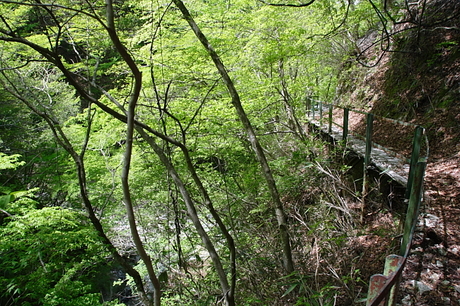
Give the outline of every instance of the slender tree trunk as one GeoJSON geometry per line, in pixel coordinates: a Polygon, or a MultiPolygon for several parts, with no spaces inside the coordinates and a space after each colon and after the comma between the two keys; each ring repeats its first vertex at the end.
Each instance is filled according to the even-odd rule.
{"type": "Polygon", "coordinates": [[[137,127],[138,132],[148,143],[160,159],[178,188],[186,205],[188,214],[194,225],[198,234],[200,237],[212,260],[218,276],[224,298],[228,306],[233,306],[235,305],[233,293],[234,289],[229,285],[226,273],[224,269],[220,258],[210,238],[204,228],[200,220],[194,203],[185,185],[169,160],[161,148],[155,141],[154,138],[150,137],[141,127],[137,127]]]}
{"type": "MultiPolygon", "coordinates": [[[[96,105],[104,111],[119,120],[126,123],[129,130],[127,134],[127,143],[132,143],[133,132],[133,126],[139,130],[146,131],[170,143],[181,147],[184,152],[188,152],[181,143],[167,136],[136,120],[134,111],[141,87],[141,75],[136,64],[120,40],[116,32],[114,21],[114,14],[111,0],[106,0],[107,24],[103,24],[101,20],[97,19],[106,29],[115,47],[132,72],[135,80],[134,87],[128,111],[116,103],[124,112],[120,113],[96,99],[76,81],[76,75],[66,68],[60,57],[55,51],[44,48],[23,38],[14,36],[0,38],[4,41],[17,42],[28,46],[36,51],[57,67],[62,72],[69,82],[83,98],[96,105]]],[[[189,214],[215,266],[227,304],[233,306],[236,279],[235,250],[233,239],[213,208],[209,198],[205,196],[205,201],[227,240],[231,256],[231,262],[232,286],[229,286],[222,264],[213,244],[202,226],[192,200],[180,178],[160,148],[156,145],[157,152],[170,173],[181,193],[187,206],[189,214]]],[[[139,253],[147,267],[150,278],[155,288],[155,302],[158,303],[160,298],[158,281],[151,266],[151,260],[143,250],[135,222],[128,181],[131,150],[131,144],[125,153],[125,159],[122,182],[124,193],[124,202],[127,207],[127,211],[133,238],[139,253]]],[[[91,220],[103,239],[104,243],[108,245],[115,259],[134,280],[144,305],[151,305],[144,288],[141,276],[118,253],[104,233],[102,226],[93,211],[86,192],[86,181],[82,181],[80,186],[83,199],[91,220]]],[[[74,152],[73,156],[79,172],[79,179],[85,179],[83,163],[83,157],[74,152]]],[[[69,142],[65,149],[73,149],[69,142]]],[[[190,165],[190,159],[186,162],[190,165]]]]}
{"type": "Polygon", "coordinates": [[[290,242],[285,212],[283,207],[275,181],[263,150],[257,138],[253,128],[243,108],[239,95],[220,58],[196,23],[186,7],[181,0],[173,0],[174,4],[177,6],[197,37],[209,54],[221,76],[229,92],[232,99],[232,103],[245,130],[248,135],[249,140],[261,166],[272,199],[275,205],[275,211],[282,241],[283,247],[283,262],[286,272],[290,273],[294,271],[294,267],[290,242]]]}
{"type": "Polygon", "coordinates": [[[135,127],[135,111],[142,85],[142,75],[136,64],[119,39],[115,29],[113,5],[112,0],[106,0],[107,26],[107,30],[112,41],[117,50],[129,67],[134,76],[134,84],[132,93],[129,102],[126,114],[127,120],[126,147],[124,157],[124,163],[121,177],[124,202],[126,209],[132,237],[137,251],[145,265],[151,282],[154,288],[154,306],[160,306],[161,302],[161,290],[160,283],[155,273],[151,259],[145,249],[139,234],[135,218],[133,205],[130,191],[129,178],[129,174],[130,170],[133,144],[133,138],[135,127]]]}
{"type": "Polygon", "coordinates": [[[295,109],[292,107],[291,103],[292,99],[287,86],[284,65],[284,59],[280,59],[278,65],[278,72],[280,79],[280,83],[281,87],[278,91],[282,97],[282,99],[288,120],[289,127],[301,140],[306,141],[307,136],[304,130],[300,124],[295,113],[295,109]]]}

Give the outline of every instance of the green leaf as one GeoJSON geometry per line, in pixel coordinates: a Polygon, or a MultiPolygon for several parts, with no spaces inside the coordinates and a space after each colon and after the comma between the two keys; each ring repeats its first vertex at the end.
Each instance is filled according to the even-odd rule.
{"type": "Polygon", "coordinates": [[[7,204],[11,202],[15,199],[14,195],[10,194],[8,195],[4,195],[0,196],[0,207],[1,209],[5,209],[7,204]]]}
{"type": "Polygon", "coordinates": [[[18,198],[25,196],[30,195],[30,191],[14,191],[16,192],[11,192],[10,194],[12,197],[11,201],[12,201],[18,198]]]}
{"type": "Polygon", "coordinates": [[[288,290],[281,296],[284,297],[286,296],[295,289],[298,285],[297,283],[292,285],[288,288],[288,290]]]}

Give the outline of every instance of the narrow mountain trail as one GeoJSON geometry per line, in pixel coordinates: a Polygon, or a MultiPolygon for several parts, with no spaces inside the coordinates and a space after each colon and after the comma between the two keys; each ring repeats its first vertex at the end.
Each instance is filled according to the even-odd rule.
{"type": "MultiPolygon", "coordinates": [[[[398,299],[398,304],[405,306],[438,305],[460,305],[460,155],[460,145],[453,145],[452,140],[460,138],[460,132],[458,128],[454,128],[447,131],[443,126],[443,116],[433,116],[431,124],[439,131],[446,131],[429,145],[429,156],[425,174],[424,195],[411,250],[402,277],[398,299]]],[[[410,157],[412,148],[409,140],[413,137],[413,127],[397,129],[381,123],[375,131],[373,140],[382,146],[389,148],[400,157],[410,157]]],[[[351,133],[365,135],[365,117],[361,114],[350,111],[349,120],[349,127],[351,133]]],[[[373,265],[386,250],[372,247],[373,251],[368,253],[369,257],[365,265],[373,265]]],[[[365,228],[374,229],[382,225],[383,214],[379,212],[379,218],[366,218],[365,228]]],[[[343,118],[339,112],[335,112],[333,118],[335,124],[341,124],[343,118]]],[[[379,236],[365,236],[374,237],[376,241],[367,241],[367,244],[377,246],[382,244],[379,236]]],[[[423,125],[422,121],[414,122],[423,125]]],[[[388,213],[392,214],[391,207],[388,213]]],[[[378,272],[379,267],[374,267],[378,272]]],[[[432,131],[425,132],[433,134],[432,131]]]]}

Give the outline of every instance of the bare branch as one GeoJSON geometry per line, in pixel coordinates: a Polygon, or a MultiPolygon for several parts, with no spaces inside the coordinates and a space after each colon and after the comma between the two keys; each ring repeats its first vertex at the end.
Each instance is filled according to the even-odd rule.
{"type": "MultiPolygon", "coordinates": [[[[41,2],[31,3],[14,1],[4,0],[0,0],[0,3],[13,4],[19,5],[22,6],[39,7],[48,8],[58,8],[63,9],[85,15],[94,19],[101,23],[104,27],[106,27],[103,21],[96,14],[92,14],[87,11],[88,8],[77,9],[75,8],[57,4],[53,3],[39,3],[41,2]]],[[[94,10],[93,6],[90,6],[91,11],[94,12],[94,10]]]]}
{"type": "Polygon", "coordinates": [[[263,0],[257,0],[260,2],[266,5],[272,6],[283,7],[297,7],[295,8],[305,7],[309,6],[315,2],[317,0],[311,0],[310,2],[298,4],[282,3],[270,3],[263,0]]]}

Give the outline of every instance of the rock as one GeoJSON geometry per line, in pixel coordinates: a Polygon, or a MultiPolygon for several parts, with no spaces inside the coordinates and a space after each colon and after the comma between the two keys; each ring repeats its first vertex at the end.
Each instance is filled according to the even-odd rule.
{"type": "Polygon", "coordinates": [[[455,284],[454,288],[459,294],[460,292],[460,286],[456,285],[455,284]]]}
{"type": "Polygon", "coordinates": [[[438,225],[439,221],[439,217],[436,216],[432,214],[426,214],[421,218],[420,223],[421,223],[420,226],[422,226],[424,225],[429,228],[436,228],[438,225]]]}
{"type": "Polygon", "coordinates": [[[421,281],[411,280],[410,283],[420,294],[425,294],[423,293],[427,292],[434,290],[429,286],[421,281]]]}
{"type": "Polygon", "coordinates": [[[445,286],[449,286],[450,285],[450,281],[446,280],[443,280],[441,283],[441,285],[445,286]]]}
{"type": "Polygon", "coordinates": [[[459,246],[455,245],[454,245],[450,247],[449,247],[448,251],[455,255],[459,255],[460,251],[460,250],[459,246]]]}
{"type": "Polygon", "coordinates": [[[437,245],[437,249],[438,253],[442,256],[446,256],[447,255],[447,251],[445,247],[441,244],[439,244],[437,245]]]}
{"type": "Polygon", "coordinates": [[[410,295],[407,295],[401,300],[402,306],[411,306],[413,305],[412,300],[410,295]]]}
{"type": "Polygon", "coordinates": [[[430,275],[430,279],[432,282],[432,284],[435,284],[439,282],[442,277],[442,274],[437,273],[433,273],[430,275]]]}

